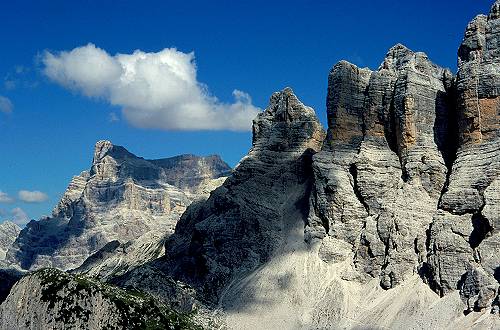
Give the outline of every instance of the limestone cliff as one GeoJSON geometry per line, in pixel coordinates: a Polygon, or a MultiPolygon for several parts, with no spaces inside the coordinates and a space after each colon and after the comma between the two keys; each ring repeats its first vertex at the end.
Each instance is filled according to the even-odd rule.
{"type": "MultiPolygon", "coordinates": [[[[64,270],[79,267],[87,257],[101,249],[109,242],[116,240],[124,244],[129,244],[146,234],[152,245],[159,243],[167,235],[171,234],[179,217],[204,186],[230,173],[230,167],[217,157],[180,156],[191,160],[191,162],[179,162],[179,157],[149,161],[134,155],[121,146],[117,146],[108,141],[100,141],[96,144],[91,168],[72,179],[66,191],[50,217],[30,222],[21,232],[7,253],[6,261],[7,265],[16,265],[23,269],[32,270],[47,267],[53,267],[64,270]],[[183,179],[188,173],[189,181],[183,179]]],[[[137,260],[146,259],[150,253],[144,250],[138,252],[137,260]]],[[[123,265],[113,263],[110,271],[123,265]]]]}
{"type": "Polygon", "coordinates": [[[12,222],[8,221],[3,221],[5,222],[0,223],[0,264],[5,259],[7,251],[14,242],[18,235],[21,230],[19,226],[12,222]]]}
{"type": "Polygon", "coordinates": [[[458,53],[459,70],[457,76],[458,148],[454,162],[449,174],[449,179],[430,230],[429,253],[429,274],[432,287],[440,293],[445,294],[458,288],[469,310],[480,310],[491,307],[491,302],[497,294],[500,280],[500,43],[500,1],[496,1],[488,16],[478,15],[467,27],[464,39],[458,53]]]}

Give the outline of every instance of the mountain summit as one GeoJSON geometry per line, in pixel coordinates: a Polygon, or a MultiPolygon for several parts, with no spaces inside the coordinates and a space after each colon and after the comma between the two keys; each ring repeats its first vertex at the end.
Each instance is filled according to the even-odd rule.
{"type": "Polygon", "coordinates": [[[207,193],[203,190],[206,185],[218,185],[215,181],[230,173],[231,168],[217,156],[201,157],[187,155],[157,160],[146,160],[131,153],[121,146],[114,145],[109,141],[98,141],[95,146],[91,169],[73,178],[51,216],[37,221],[31,221],[21,232],[7,252],[6,264],[15,265],[25,270],[33,270],[50,267],[67,270],[80,266],[87,257],[104,247],[107,243],[115,240],[124,243],[132,241],[147,233],[154,232],[161,237],[172,233],[178,219],[192,200],[207,193]]]}

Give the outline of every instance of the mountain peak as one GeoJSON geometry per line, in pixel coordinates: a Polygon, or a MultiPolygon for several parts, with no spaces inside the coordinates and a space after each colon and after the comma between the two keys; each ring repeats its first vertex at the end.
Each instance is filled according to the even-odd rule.
{"type": "Polygon", "coordinates": [[[109,156],[116,159],[123,159],[128,158],[135,159],[139,158],[130,152],[125,148],[121,146],[115,145],[109,140],[99,140],[95,145],[94,151],[93,164],[99,163],[104,157],[109,156]]]}
{"type": "Polygon", "coordinates": [[[111,141],[107,140],[101,140],[97,142],[96,142],[94,150],[94,163],[99,160],[103,158],[113,147],[113,145],[111,141]]]}
{"type": "Polygon", "coordinates": [[[280,150],[280,151],[287,150],[292,151],[305,142],[309,143],[314,140],[316,144],[311,148],[317,150],[321,144],[324,137],[324,132],[313,109],[305,105],[299,100],[290,87],[286,87],[281,91],[273,93],[270,99],[268,107],[254,119],[253,126],[253,145],[255,149],[280,150]],[[311,135],[315,137],[311,140],[311,135]]]}
{"type": "Polygon", "coordinates": [[[290,87],[286,87],[281,91],[273,93],[270,99],[269,105],[265,111],[269,114],[273,115],[276,121],[291,121],[296,120],[305,116],[308,117],[316,117],[315,113],[313,109],[309,107],[304,105],[298,98],[290,87]]]}
{"type": "Polygon", "coordinates": [[[490,11],[489,18],[490,20],[495,19],[496,19],[500,18],[500,0],[497,0],[492,6],[490,11]]]}
{"type": "Polygon", "coordinates": [[[389,49],[387,54],[403,52],[412,52],[411,49],[410,49],[403,44],[401,43],[397,43],[389,49]]]}
{"type": "MultiPolygon", "coordinates": [[[[398,43],[389,49],[386,55],[382,64],[380,65],[379,70],[386,69],[392,71],[397,71],[404,67],[409,63],[415,58],[415,53],[407,47],[400,43],[398,43]]],[[[427,55],[423,54],[425,57],[427,55]]]]}

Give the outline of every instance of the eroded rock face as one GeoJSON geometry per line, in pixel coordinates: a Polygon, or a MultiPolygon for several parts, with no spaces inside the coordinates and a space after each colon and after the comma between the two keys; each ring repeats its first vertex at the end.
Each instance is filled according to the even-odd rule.
{"type": "Polygon", "coordinates": [[[77,268],[70,272],[84,274],[104,281],[108,281],[115,277],[122,275],[135,268],[149,261],[164,255],[165,251],[164,247],[165,241],[170,233],[165,234],[163,231],[152,230],[131,241],[123,242],[115,240],[109,242],[96,252],[91,255],[77,268]]]}
{"type": "Polygon", "coordinates": [[[321,152],[314,156],[314,169],[315,183],[311,201],[312,210],[306,231],[308,240],[327,238],[320,251],[327,263],[350,259],[358,272],[344,276],[368,280],[372,277],[380,277],[383,288],[392,288],[414,271],[420,262],[426,258],[426,231],[431,223],[446,181],[447,161],[452,152],[448,134],[451,129],[448,119],[454,114],[450,95],[453,79],[451,72],[441,68],[429,61],[425,54],[412,52],[401,44],[390,49],[378,71],[358,68],[348,62],[340,62],[330,72],[327,105],[329,121],[328,137],[321,152]],[[335,260],[329,260],[335,254],[335,260]]]}
{"type": "MultiPolygon", "coordinates": [[[[449,183],[440,201],[440,208],[431,227],[429,264],[431,272],[431,282],[441,294],[445,294],[458,288],[464,297],[479,296],[474,308],[478,309],[487,308],[497,290],[500,279],[500,234],[499,230],[500,208],[500,48],[498,42],[500,34],[500,4],[498,0],[493,6],[489,15],[478,15],[467,27],[464,40],[459,50],[459,70],[457,76],[457,96],[459,148],[449,176],[449,183]],[[446,235],[438,229],[441,225],[448,229],[446,235]],[[459,226],[461,230],[452,230],[459,226]]],[[[469,309],[473,307],[469,302],[469,309]]]]}
{"type": "MultiPolygon", "coordinates": [[[[181,155],[175,157],[150,161],[154,164],[160,167],[164,170],[166,182],[183,190],[188,194],[197,195],[207,194],[206,187],[211,185],[214,180],[230,175],[232,170],[218,155],[214,155],[205,157],[200,157],[193,155],[181,155]]],[[[209,192],[214,189],[209,188],[209,192]]]]}
{"type": "MultiPolygon", "coordinates": [[[[303,105],[289,88],[272,95],[269,106],[253,123],[253,147],[227,180],[207,198],[192,202],[176,226],[175,233],[166,239],[166,256],[142,265],[119,261],[130,255],[136,261],[163,248],[144,235],[130,243],[111,241],[89,258],[78,271],[106,279],[120,286],[141,289],[183,311],[202,308],[210,321],[220,316],[221,323],[231,329],[357,329],[364,328],[499,329],[500,235],[498,231],[500,205],[498,76],[498,21],[500,17],[500,1],[496,1],[489,16],[479,16],[468,27],[459,55],[459,76],[432,63],[425,54],[397,45],[390,49],[378,70],[361,69],[347,62],[340,62],[330,71],[327,104],[329,128],[326,137],[312,109],[303,105]]],[[[102,180],[123,175],[142,178],[141,188],[132,187],[129,194],[103,192],[92,196],[94,205],[116,203],[110,196],[122,196],[128,208],[151,212],[172,212],[159,196],[151,203],[143,203],[153,178],[178,183],[187,197],[191,192],[181,185],[194,181],[178,176],[180,172],[188,176],[193,171],[173,172],[174,179],[161,173],[173,163],[193,163],[188,156],[171,162],[159,161],[151,167],[123,150],[104,144],[96,152],[97,165],[74,181],[57,214],[74,216],[81,214],[78,194],[85,195],[89,180],[96,176],[102,180]],[[133,158],[124,165],[116,159],[133,158]]],[[[17,303],[38,293],[28,293],[20,284],[14,288],[0,314],[13,323],[17,303]]],[[[41,308],[25,315],[44,315],[41,308]]],[[[30,287],[43,287],[43,283],[33,282],[30,287]]],[[[202,178],[212,178],[201,171],[202,178]]]]}
{"type": "Polygon", "coordinates": [[[215,190],[207,201],[191,205],[176,226],[176,232],[167,242],[168,260],[164,266],[167,272],[201,290],[209,300],[216,301],[221,288],[240,273],[253,269],[267,260],[275,248],[281,244],[286,234],[287,222],[293,220],[284,218],[283,210],[287,205],[300,204],[307,210],[307,194],[311,184],[311,157],[321,146],[324,136],[324,132],[313,110],[300,102],[290,88],[272,95],[268,108],[255,119],[253,125],[253,145],[248,155],[243,158],[233,173],[222,186],[215,190]]]}
{"type": "Polygon", "coordinates": [[[108,242],[117,240],[123,244],[133,245],[128,251],[134,251],[132,260],[115,256],[115,261],[103,268],[99,267],[103,274],[109,275],[110,271],[126,270],[138,263],[147,261],[148,256],[155,255],[157,251],[151,252],[145,246],[161,245],[164,238],[172,233],[178,219],[193,199],[205,196],[204,187],[223,177],[231,170],[220,158],[213,156],[207,157],[185,156],[190,162],[179,162],[178,158],[149,161],[136,156],[120,146],[116,146],[108,141],[100,141],[96,144],[91,169],[73,178],[66,191],[50,217],[30,222],[21,232],[14,243],[7,252],[6,263],[28,270],[50,267],[66,270],[79,267],[85,259],[105,246],[108,242]],[[191,175],[187,181],[178,178],[187,173],[191,175]],[[142,238],[142,243],[132,244],[138,238],[142,238]],[[180,183],[178,187],[169,183],[180,183]]]}
{"type": "Polygon", "coordinates": [[[378,277],[383,288],[393,288],[417,271],[426,278],[433,289],[442,295],[459,289],[470,310],[490,307],[498,289],[500,262],[498,224],[500,209],[499,199],[500,155],[499,141],[500,109],[499,96],[500,74],[498,37],[500,33],[500,2],[496,2],[489,16],[479,15],[467,28],[459,54],[459,71],[456,79],[450,72],[431,63],[423,53],[414,53],[400,44],[390,49],[379,70],[374,72],[342,61],[332,69],[329,78],[328,100],[329,132],[322,151],[314,156],[315,183],[311,200],[312,209],[305,237],[312,242],[321,241],[320,256],[326,262],[350,262],[354,271],[345,271],[342,277],[363,282],[378,277]]]}
{"type": "Polygon", "coordinates": [[[7,251],[14,242],[18,235],[21,230],[19,226],[12,222],[8,221],[3,221],[5,222],[0,223],[0,264],[5,259],[7,251]]]}

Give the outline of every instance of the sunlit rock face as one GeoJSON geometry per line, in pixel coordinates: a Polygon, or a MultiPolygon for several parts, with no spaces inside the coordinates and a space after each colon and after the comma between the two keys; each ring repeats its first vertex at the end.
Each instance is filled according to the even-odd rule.
{"type": "MultiPolygon", "coordinates": [[[[53,267],[65,270],[80,266],[85,259],[112,241],[129,244],[147,233],[152,247],[160,244],[164,237],[172,233],[177,221],[191,201],[208,193],[207,185],[217,185],[232,169],[217,156],[201,157],[189,155],[157,160],[146,160],[134,155],[121,146],[114,145],[109,141],[99,141],[95,147],[92,165],[89,171],[85,171],[72,179],[66,191],[50,217],[30,222],[21,232],[7,253],[6,262],[10,266],[15,265],[23,269],[32,270],[47,267],[53,267]]],[[[159,254],[163,251],[162,247],[157,250],[151,251],[144,249],[144,256],[139,250],[135,251],[138,260],[159,254]]]]}
{"type": "Polygon", "coordinates": [[[488,16],[479,15],[467,26],[464,39],[458,51],[459,68],[456,81],[458,134],[459,143],[456,157],[449,175],[449,182],[440,201],[440,209],[431,228],[429,265],[431,283],[439,293],[444,294],[459,288],[470,310],[480,310],[490,307],[492,299],[497,295],[500,278],[500,112],[500,4],[498,0],[493,6],[488,16]]]}
{"type": "Polygon", "coordinates": [[[426,233],[436,211],[446,181],[447,167],[453,152],[453,127],[450,120],[454,115],[452,98],[453,76],[451,72],[432,63],[425,54],[413,52],[401,44],[390,49],[378,70],[361,69],[347,62],[341,62],[333,67],[329,77],[327,106],[329,122],[328,137],[321,152],[314,156],[315,183],[311,201],[312,211],[306,231],[309,240],[324,239],[320,253],[327,263],[350,259],[354,265],[355,273],[344,274],[346,278],[356,278],[364,282],[376,276],[383,288],[391,288],[404,280],[406,276],[413,273],[426,256],[426,233]]]}
{"type": "Polygon", "coordinates": [[[391,48],[377,72],[359,68],[346,62],[338,63],[330,72],[327,105],[329,124],[328,137],[321,152],[314,156],[315,183],[311,200],[312,211],[306,231],[306,239],[321,242],[320,255],[326,262],[348,262],[353,265],[341,275],[345,278],[363,282],[378,278],[383,289],[393,288],[417,272],[438,294],[443,295],[459,290],[468,310],[485,310],[496,304],[500,267],[498,222],[500,211],[499,194],[500,166],[499,130],[500,126],[500,64],[498,39],[500,33],[499,2],[495,2],[488,17],[482,14],[469,23],[459,52],[459,70],[456,76],[430,62],[425,54],[412,52],[401,44],[391,48]]]}
{"type": "Polygon", "coordinates": [[[21,230],[19,226],[12,222],[8,221],[3,221],[5,222],[0,223],[0,264],[5,259],[7,251],[14,242],[18,235],[21,230]]]}
{"type": "MultiPolygon", "coordinates": [[[[500,163],[492,149],[495,143],[465,141],[464,134],[460,81],[449,70],[432,63],[424,53],[414,52],[399,44],[390,49],[377,71],[362,69],[343,61],[333,67],[329,76],[327,103],[328,129],[325,138],[316,120],[294,114],[297,103],[288,89],[273,95],[268,109],[254,121],[253,148],[223,185],[215,191],[207,201],[191,205],[178,223],[175,234],[166,241],[167,256],[153,265],[164,274],[194,286],[197,297],[213,302],[226,313],[224,319],[229,328],[250,329],[264,323],[271,328],[354,328],[360,325],[376,325],[382,327],[423,327],[427,316],[433,329],[445,326],[494,328],[499,322],[494,317],[464,316],[464,312],[475,311],[485,315],[498,309],[498,243],[492,223],[499,212],[496,166],[500,163]],[[459,173],[463,150],[476,145],[493,158],[469,158],[484,163],[469,166],[469,173],[459,173]],[[479,195],[485,204],[475,208],[466,205],[474,201],[475,193],[452,194],[454,185],[472,181],[473,190],[486,180],[490,180],[479,195]],[[467,211],[451,208],[453,197],[457,206],[467,211]]],[[[132,281],[142,276],[140,268],[125,281],[151,288],[147,281],[132,281]]],[[[306,106],[301,113],[309,114],[306,106]]]]}

